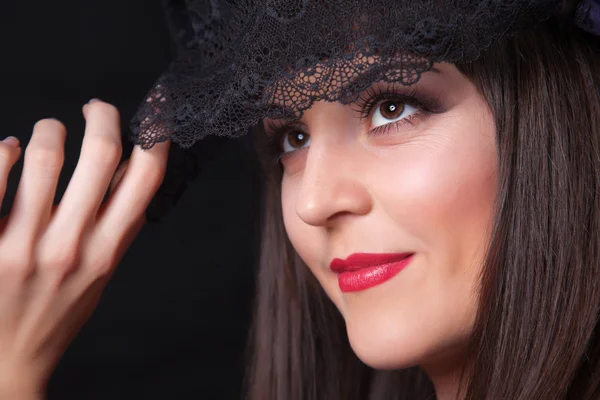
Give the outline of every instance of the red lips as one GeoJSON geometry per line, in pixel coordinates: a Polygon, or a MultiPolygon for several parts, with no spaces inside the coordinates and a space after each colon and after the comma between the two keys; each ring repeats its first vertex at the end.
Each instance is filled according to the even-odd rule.
{"type": "Polygon", "coordinates": [[[356,253],[351,255],[345,260],[337,258],[331,262],[330,267],[333,271],[337,272],[354,271],[362,268],[395,262],[402,260],[410,256],[415,253],[382,253],[378,254],[360,253],[356,253]]]}
{"type": "Polygon", "coordinates": [[[382,283],[390,279],[396,275],[408,265],[413,258],[414,253],[393,253],[381,254],[355,253],[344,260],[337,258],[332,261],[330,265],[331,270],[339,274],[338,281],[340,288],[343,292],[352,292],[364,290],[382,283]]]}

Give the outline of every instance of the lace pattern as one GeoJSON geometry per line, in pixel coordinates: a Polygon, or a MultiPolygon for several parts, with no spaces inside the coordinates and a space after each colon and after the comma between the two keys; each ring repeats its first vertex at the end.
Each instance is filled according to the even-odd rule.
{"type": "MultiPolygon", "coordinates": [[[[170,138],[173,144],[165,179],[150,208],[148,219],[157,221],[174,205],[189,181],[195,177],[202,159],[220,146],[221,140],[213,140],[210,145],[205,138],[239,137],[264,118],[297,118],[317,100],[352,102],[360,92],[377,81],[391,81],[407,85],[413,84],[436,62],[464,63],[475,60],[496,41],[519,33],[564,10],[563,0],[423,0],[415,1],[393,0],[163,0],[172,33],[179,47],[179,56],[151,88],[130,124],[129,140],[145,149],[170,138]]],[[[579,6],[576,19],[591,26],[589,15],[598,8],[579,6]]],[[[584,0],[592,6],[600,0],[584,0]]]]}
{"type": "Polygon", "coordinates": [[[531,26],[556,12],[557,2],[545,0],[422,0],[418,1],[378,0],[247,0],[240,1],[197,0],[167,2],[167,9],[181,53],[150,91],[131,123],[131,141],[146,148],[168,139],[184,148],[209,135],[237,137],[263,118],[298,117],[317,100],[351,102],[359,92],[378,80],[393,81],[408,85],[413,84],[435,62],[465,62],[474,60],[496,40],[531,26]],[[358,81],[351,80],[358,73],[367,77],[358,81]]]}

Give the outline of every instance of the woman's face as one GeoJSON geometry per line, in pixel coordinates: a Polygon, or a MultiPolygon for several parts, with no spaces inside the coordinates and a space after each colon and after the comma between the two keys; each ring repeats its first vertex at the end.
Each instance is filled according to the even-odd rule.
{"type": "Polygon", "coordinates": [[[452,64],[441,64],[425,74],[413,88],[380,83],[363,93],[356,104],[317,102],[295,123],[267,120],[267,134],[281,136],[283,155],[282,201],[284,224],[292,244],[344,317],[351,346],[360,359],[374,368],[386,369],[456,363],[472,330],[477,309],[480,274],[492,226],[497,185],[497,158],[494,121],[486,103],[473,86],[452,64]]]}

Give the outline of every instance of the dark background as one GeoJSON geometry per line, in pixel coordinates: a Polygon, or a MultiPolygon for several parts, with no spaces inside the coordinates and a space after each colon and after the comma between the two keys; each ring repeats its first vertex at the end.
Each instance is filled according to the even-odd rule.
{"type": "MultiPolygon", "coordinates": [[[[257,249],[259,180],[257,163],[251,151],[239,141],[232,141],[213,159],[205,164],[198,177],[181,198],[177,207],[160,222],[146,225],[120,264],[96,312],[64,356],[51,381],[48,399],[235,399],[241,397],[245,344],[249,325],[257,249]]],[[[43,1],[0,0],[0,99],[1,137],[17,136],[25,149],[35,122],[44,117],[55,117],[67,125],[66,159],[59,185],[56,202],[60,199],[76,166],[85,127],[80,107],[95,96],[120,108],[124,128],[152,84],[174,56],[174,49],[159,0],[79,0],[43,1]]],[[[11,174],[4,212],[10,207],[22,168],[22,158],[11,174]]]]}

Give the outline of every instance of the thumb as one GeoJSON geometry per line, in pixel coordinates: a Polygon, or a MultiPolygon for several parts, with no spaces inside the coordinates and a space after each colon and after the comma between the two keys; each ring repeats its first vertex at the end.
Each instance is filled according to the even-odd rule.
{"type": "Polygon", "coordinates": [[[109,193],[113,193],[116,188],[121,181],[127,169],[129,163],[129,159],[127,160],[126,160],[118,167],[113,176],[113,178],[110,184],[109,193]]]}

